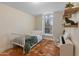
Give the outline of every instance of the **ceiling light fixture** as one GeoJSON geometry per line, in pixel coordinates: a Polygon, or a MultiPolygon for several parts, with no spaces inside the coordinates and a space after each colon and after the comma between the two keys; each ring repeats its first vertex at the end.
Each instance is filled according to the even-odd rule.
{"type": "Polygon", "coordinates": [[[37,4],[41,2],[31,2],[37,4]]]}

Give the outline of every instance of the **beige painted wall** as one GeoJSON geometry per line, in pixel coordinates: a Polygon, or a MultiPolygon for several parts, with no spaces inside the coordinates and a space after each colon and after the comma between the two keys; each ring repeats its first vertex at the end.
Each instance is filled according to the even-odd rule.
{"type": "Polygon", "coordinates": [[[60,39],[59,38],[62,34],[64,29],[63,24],[64,20],[63,19],[63,11],[58,11],[53,13],[54,17],[53,20],[54,18],[53,23],[53,35],[56,39],[60,39]]]}
{"type": "Polygon", "coordinates": [[[36,16],[35,17],[35,30],[40,30],[41,32],[42,28],[42,16],[40,15],[36,16]]]}
{"type": "Polygon", "coordinates": [[[8,42],[9,44],[8,40],[7,35],[13,33],[29,33],[34,30],[34,17],[33,16],[18,10],[5,5],[0,3],[0,52],[8,48],[9,46],[8,42]]]}
{"type": "MultiPolygon", "coordinates": [[[[52,32],[53,30],[53,35],[52,35],[55,39],[59,39],[60,35],[61,36],[64,29],[63,24],[64,20],[63,19],[63,11],[57,11],[53,13],[53,28],[52,32]]],[[[41,15],[37,15],[39,16],[36,16],[35,21],[36,26],[35,24],[35,30],[42,30],[42,20],[43,20],[41,15]]]]}

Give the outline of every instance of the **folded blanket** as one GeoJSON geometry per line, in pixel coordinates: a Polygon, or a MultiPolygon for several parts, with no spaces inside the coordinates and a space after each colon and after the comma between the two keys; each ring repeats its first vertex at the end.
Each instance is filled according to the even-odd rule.
{"type": "Polygon", "coordinates": [[[26,53],[27,53],[31,50],[32,46],[38,42],[38,40],[36,36],[31,36],[28,38],[26,38],[25,43],[25,48],[24,46],[25,50],[24,48],[25,52],[26,53]]]}
{"type": "Polygon", "coordinates": [[[29,43],[30,42],[25,43],[25,49],[24,47],[25,53],[29,53],[29,52],[31,48],[30,44],[29,43]]]}

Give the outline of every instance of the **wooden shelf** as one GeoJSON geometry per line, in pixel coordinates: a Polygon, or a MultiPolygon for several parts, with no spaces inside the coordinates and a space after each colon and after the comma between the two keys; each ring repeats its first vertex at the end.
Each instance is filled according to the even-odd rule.
{"type": "Polygon", "coordinates": [[[77,13],[75,12],[79,11],[79,7],[74,7],[70,8],[65,8],[63,17],[66,17],[71,18],[72,14],[77,13]]]}
{"type": "Polygon", "coordinates": [[[64,27],[69,27],[73,28],[73,27],[77,28],[79,26],[77,25],[64,25],[64,27]]]}

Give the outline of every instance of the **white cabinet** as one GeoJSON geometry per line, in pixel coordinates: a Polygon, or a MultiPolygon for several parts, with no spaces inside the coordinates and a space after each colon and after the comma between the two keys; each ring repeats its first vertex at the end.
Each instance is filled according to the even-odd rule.
{"type": "Polygon", "coordinates": [[[74,54],[75,56],[79,56],[79,28],[77,28],[71,32],[71,38],[74,45],[74,54]]]}
{"type": "Polygon", "coordinates": [[[61,39],[60,41],[60,47],[59,45],[60,49],[60,56],[73,56],[73,45],[71,41],[72,40],[67,39],[66,41],[65,39],[65,44],[62,44],[61,40],[62,41],[61,39]]]}

